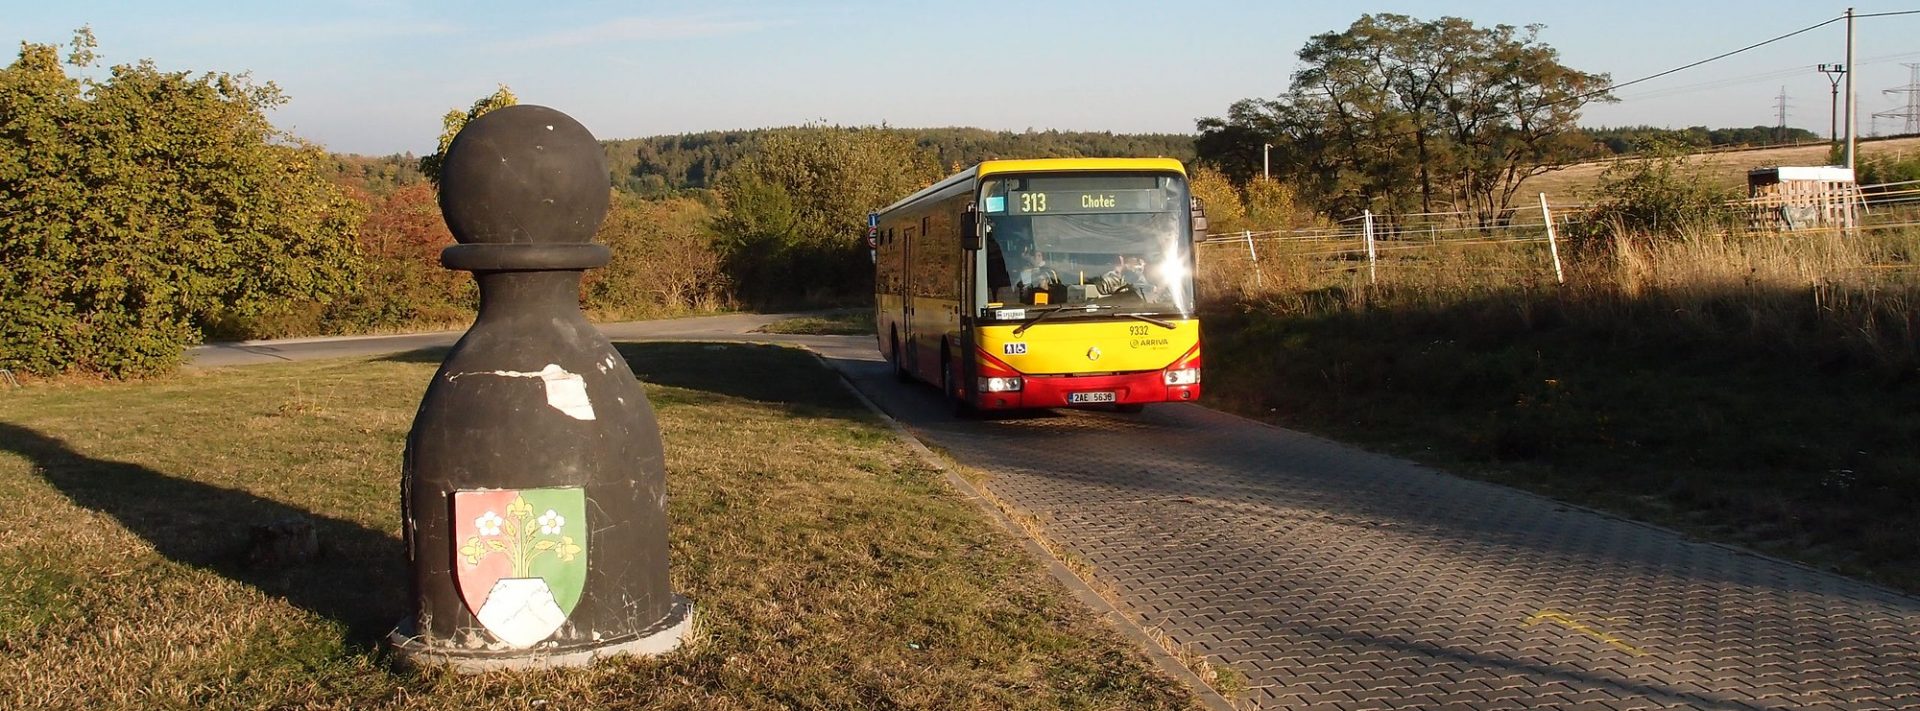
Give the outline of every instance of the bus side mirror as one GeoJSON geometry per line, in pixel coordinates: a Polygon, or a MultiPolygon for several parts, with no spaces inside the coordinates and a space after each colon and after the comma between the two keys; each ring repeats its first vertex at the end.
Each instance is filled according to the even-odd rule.
{"type": "Polygon", "coordinates": [[[963,212],[960,222],[960,239],[962,250],[978,250],[982,248],[982,236],[980,232],[980,224],[978,216],[977,206],[969,204],[963,212]]]}
{"type": "Polygon", "coordinates": [[[1209,225],[1205,212],[1203,200],[1194,196],[1190,201],[1190,213],[1192,237],[1193,241],[1198,242],[1206,239],[1209,225]]]}

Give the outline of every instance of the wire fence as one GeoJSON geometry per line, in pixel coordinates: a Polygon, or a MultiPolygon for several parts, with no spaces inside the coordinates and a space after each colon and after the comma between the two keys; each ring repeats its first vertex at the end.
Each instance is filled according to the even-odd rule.
{"type": "MultiPolygon", "coordinates": [[[[1562,261],[1563,242],[1569,234],[1592,234],[1596,206],[1589,204],[1551,205],[1542,193],[1537,204],[1508,210],[1490,220],[1470,211],[1438,211],[1385,215],[1366,212],[1313,227],[1215,233],[1200,244],[1216,258],[1250,265],[1254,286],[1263,287],[1275,264],[1285,261],[1290,269],[1321,273],[1364,272],[1368,282],[1377,283],[1383,270],[1401,272],[1438,265],[1437,254],[1458,255],[1469,249],[1506,249],[1509,253],[1493,259],[1447,259],[1445,265],[1451,271],[1550,275],[1556,282],[1565,283],[1567,270],[1562,261]]],[[[1859,186],[1859,217],[1852,227],[1830,227],[1787,231],[1767,229],[1728,230],[1721,235],[1751,239],[1823,233],[1870,240],[1920,227],[1920,180],[1859,186]]],[[[1893,258],[1844,268],[1886,272],[1912,270],[1920,276],[1920,262],[1907,261],[1917,255],[1898,250],[1883,250],[1893,258]]],[[[1726,205],[1736,213],[1778,208],[1764,200],[1735,200],[1726,205]]]]}

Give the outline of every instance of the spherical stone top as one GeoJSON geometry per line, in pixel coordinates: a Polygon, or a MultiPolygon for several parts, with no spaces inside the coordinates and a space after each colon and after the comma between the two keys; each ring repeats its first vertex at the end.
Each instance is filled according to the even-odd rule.
{"type": "Polygon", "coordinates": [[[600,145],[585,127],[562,112],[542,106],[514,105],[491,111],[467,124],[450,144],[442,165],[440,207],[449,229],[460,243],[496,243],[545,244],[590,242],[609,208],[610,182],[600,145]]]}

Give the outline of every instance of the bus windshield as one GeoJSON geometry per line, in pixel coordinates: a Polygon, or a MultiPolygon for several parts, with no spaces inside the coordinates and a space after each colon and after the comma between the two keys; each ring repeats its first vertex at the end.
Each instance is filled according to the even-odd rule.
{"type": "Polygon", "coordinates": [[[1187,189],[1182,178],[1175,174],[1103,173],[995,177],[983,182],[980,212],[986,217],[987,237],[983,245],[985,284],[981,308],[1025,308],[1079,305],[1110,307],[1087,310],[1090,314],[1112,310],[1135,314],[1190,315],[1193,307],[1192,262],[1187,189]]]}

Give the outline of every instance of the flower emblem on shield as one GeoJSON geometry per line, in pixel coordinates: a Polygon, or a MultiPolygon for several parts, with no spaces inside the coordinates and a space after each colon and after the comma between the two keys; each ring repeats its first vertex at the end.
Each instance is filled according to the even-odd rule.
{"type": "Polygon", "coordinates": [[[462,598],[481,626],[510,648],[525,649],[547,639],[564,624],[582,595],[586,570],[586,527],[568,525],[585,519],[585,494],[579,487],[514,490],[455,491],[453,499],[456,553],[455,579],[462,598]]]}
{"type": "Polygon", "coordinates": [[[488,511],[475,521],[475,526],[481,536],[496,536],[501,534],[501,526],[504,521],[495,511],[488,511]]]}

